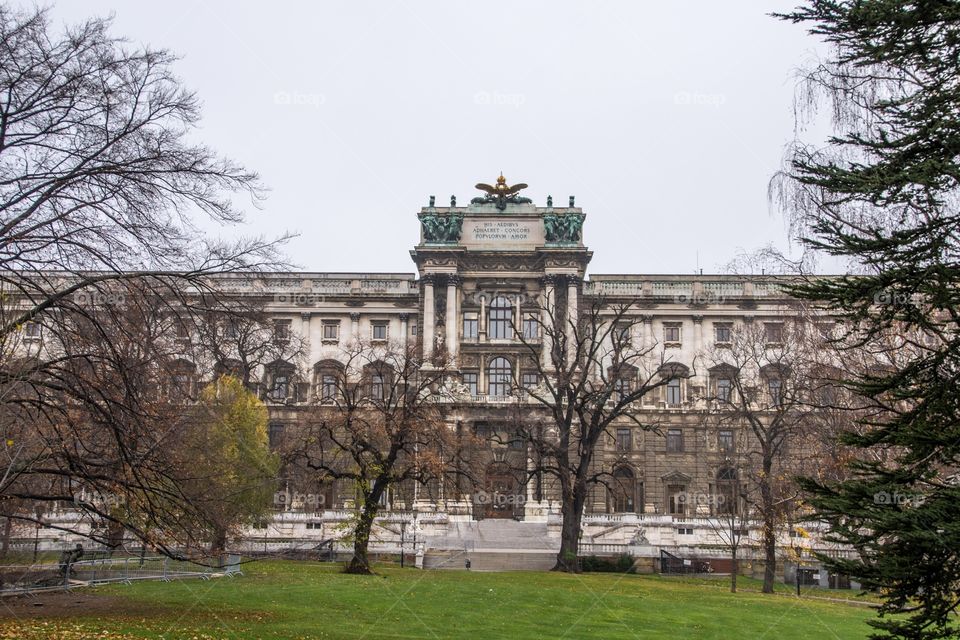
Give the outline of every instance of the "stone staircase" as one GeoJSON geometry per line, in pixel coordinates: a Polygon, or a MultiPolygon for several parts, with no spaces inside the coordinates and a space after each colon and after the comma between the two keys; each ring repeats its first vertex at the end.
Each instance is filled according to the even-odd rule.
{"type": "Polygon", "coordinates": [[[559,539],[548,537],[547,524],[490,519],[490,520],[451,523],[446,535],[427,539],[424,560],[424,569],[464,569],[466,560],[470,560],[471,570],[490,571],[528,570],[533,571],[549,570],[554,565],[559,544],[559,539]]]}

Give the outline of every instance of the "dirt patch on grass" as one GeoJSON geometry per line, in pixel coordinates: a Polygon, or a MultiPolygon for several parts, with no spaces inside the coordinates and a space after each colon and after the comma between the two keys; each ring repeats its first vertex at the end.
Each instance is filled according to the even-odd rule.
{"type": "Polygon", "coordinates": [[[87,591],[58,591],[29,596],[8,597],[0,599],[0,620],[34,618],[88,617],[102,615],[110,617],[151,616],[158,616],[175,612],[173,608],[156,605],[150,603],[134,601],[121,597],[99,594],[87,591]]]}

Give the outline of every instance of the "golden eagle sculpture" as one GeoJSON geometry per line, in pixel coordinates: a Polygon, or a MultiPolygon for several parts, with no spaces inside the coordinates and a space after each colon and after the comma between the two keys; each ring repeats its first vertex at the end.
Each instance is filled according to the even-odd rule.
{"type": "Polygon", "coordinates": [[[517,195],[522,190],[529,186],[525,183],[520,183],[510,186],[506,185],[506,180],[501,172],[494,186],[483,183],[479,183],[475,185],[477,189],[486,192],[487,195],[476,197],[471,200],[471,204],[485,204],[492,203],[496,205],[497,209],[503,211],[508,203],[517,204],[531,203],[531,199],[517,195]]]}

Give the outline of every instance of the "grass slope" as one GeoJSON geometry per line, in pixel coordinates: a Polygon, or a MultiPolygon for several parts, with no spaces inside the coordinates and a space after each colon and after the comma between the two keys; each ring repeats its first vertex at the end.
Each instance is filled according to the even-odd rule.
{"type": "Polygon", "coordinates": [[[322,638],[338,639],[465,638],[480,640],[491,638],[598,638],[616,640],[696,638],[701,640],[802,639],[850,640],[866,638],[869,629],[863,622],[874,614],[868,609],[850,605],[753,593],[729,594],[723,581],[710,584],[668,578],[611,574],[570,575],[527,572],[508,573],[430,572],[384,568],[373,578],[338,574],[335,566],[288,562],[267,562],[245,565],[245,577],[174,583],[146,583],[97,589],[96,594],[115,598],[116,610],[63,617],[0,618],[0,638],[44,639],[117,638],[322,638]]]}

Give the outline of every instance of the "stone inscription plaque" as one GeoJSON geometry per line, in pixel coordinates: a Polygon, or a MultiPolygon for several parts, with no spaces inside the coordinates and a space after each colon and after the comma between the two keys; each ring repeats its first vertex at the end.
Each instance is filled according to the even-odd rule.
{"type": "Polygon", "coordinates": [[[477,218],[465,218],[460,242],[468,248],[478,248],[488,250],[515,250],[530,249],[544,244],[544,233],[542,219],[515,219],[495,218],[491,219],[477,218]]]}

